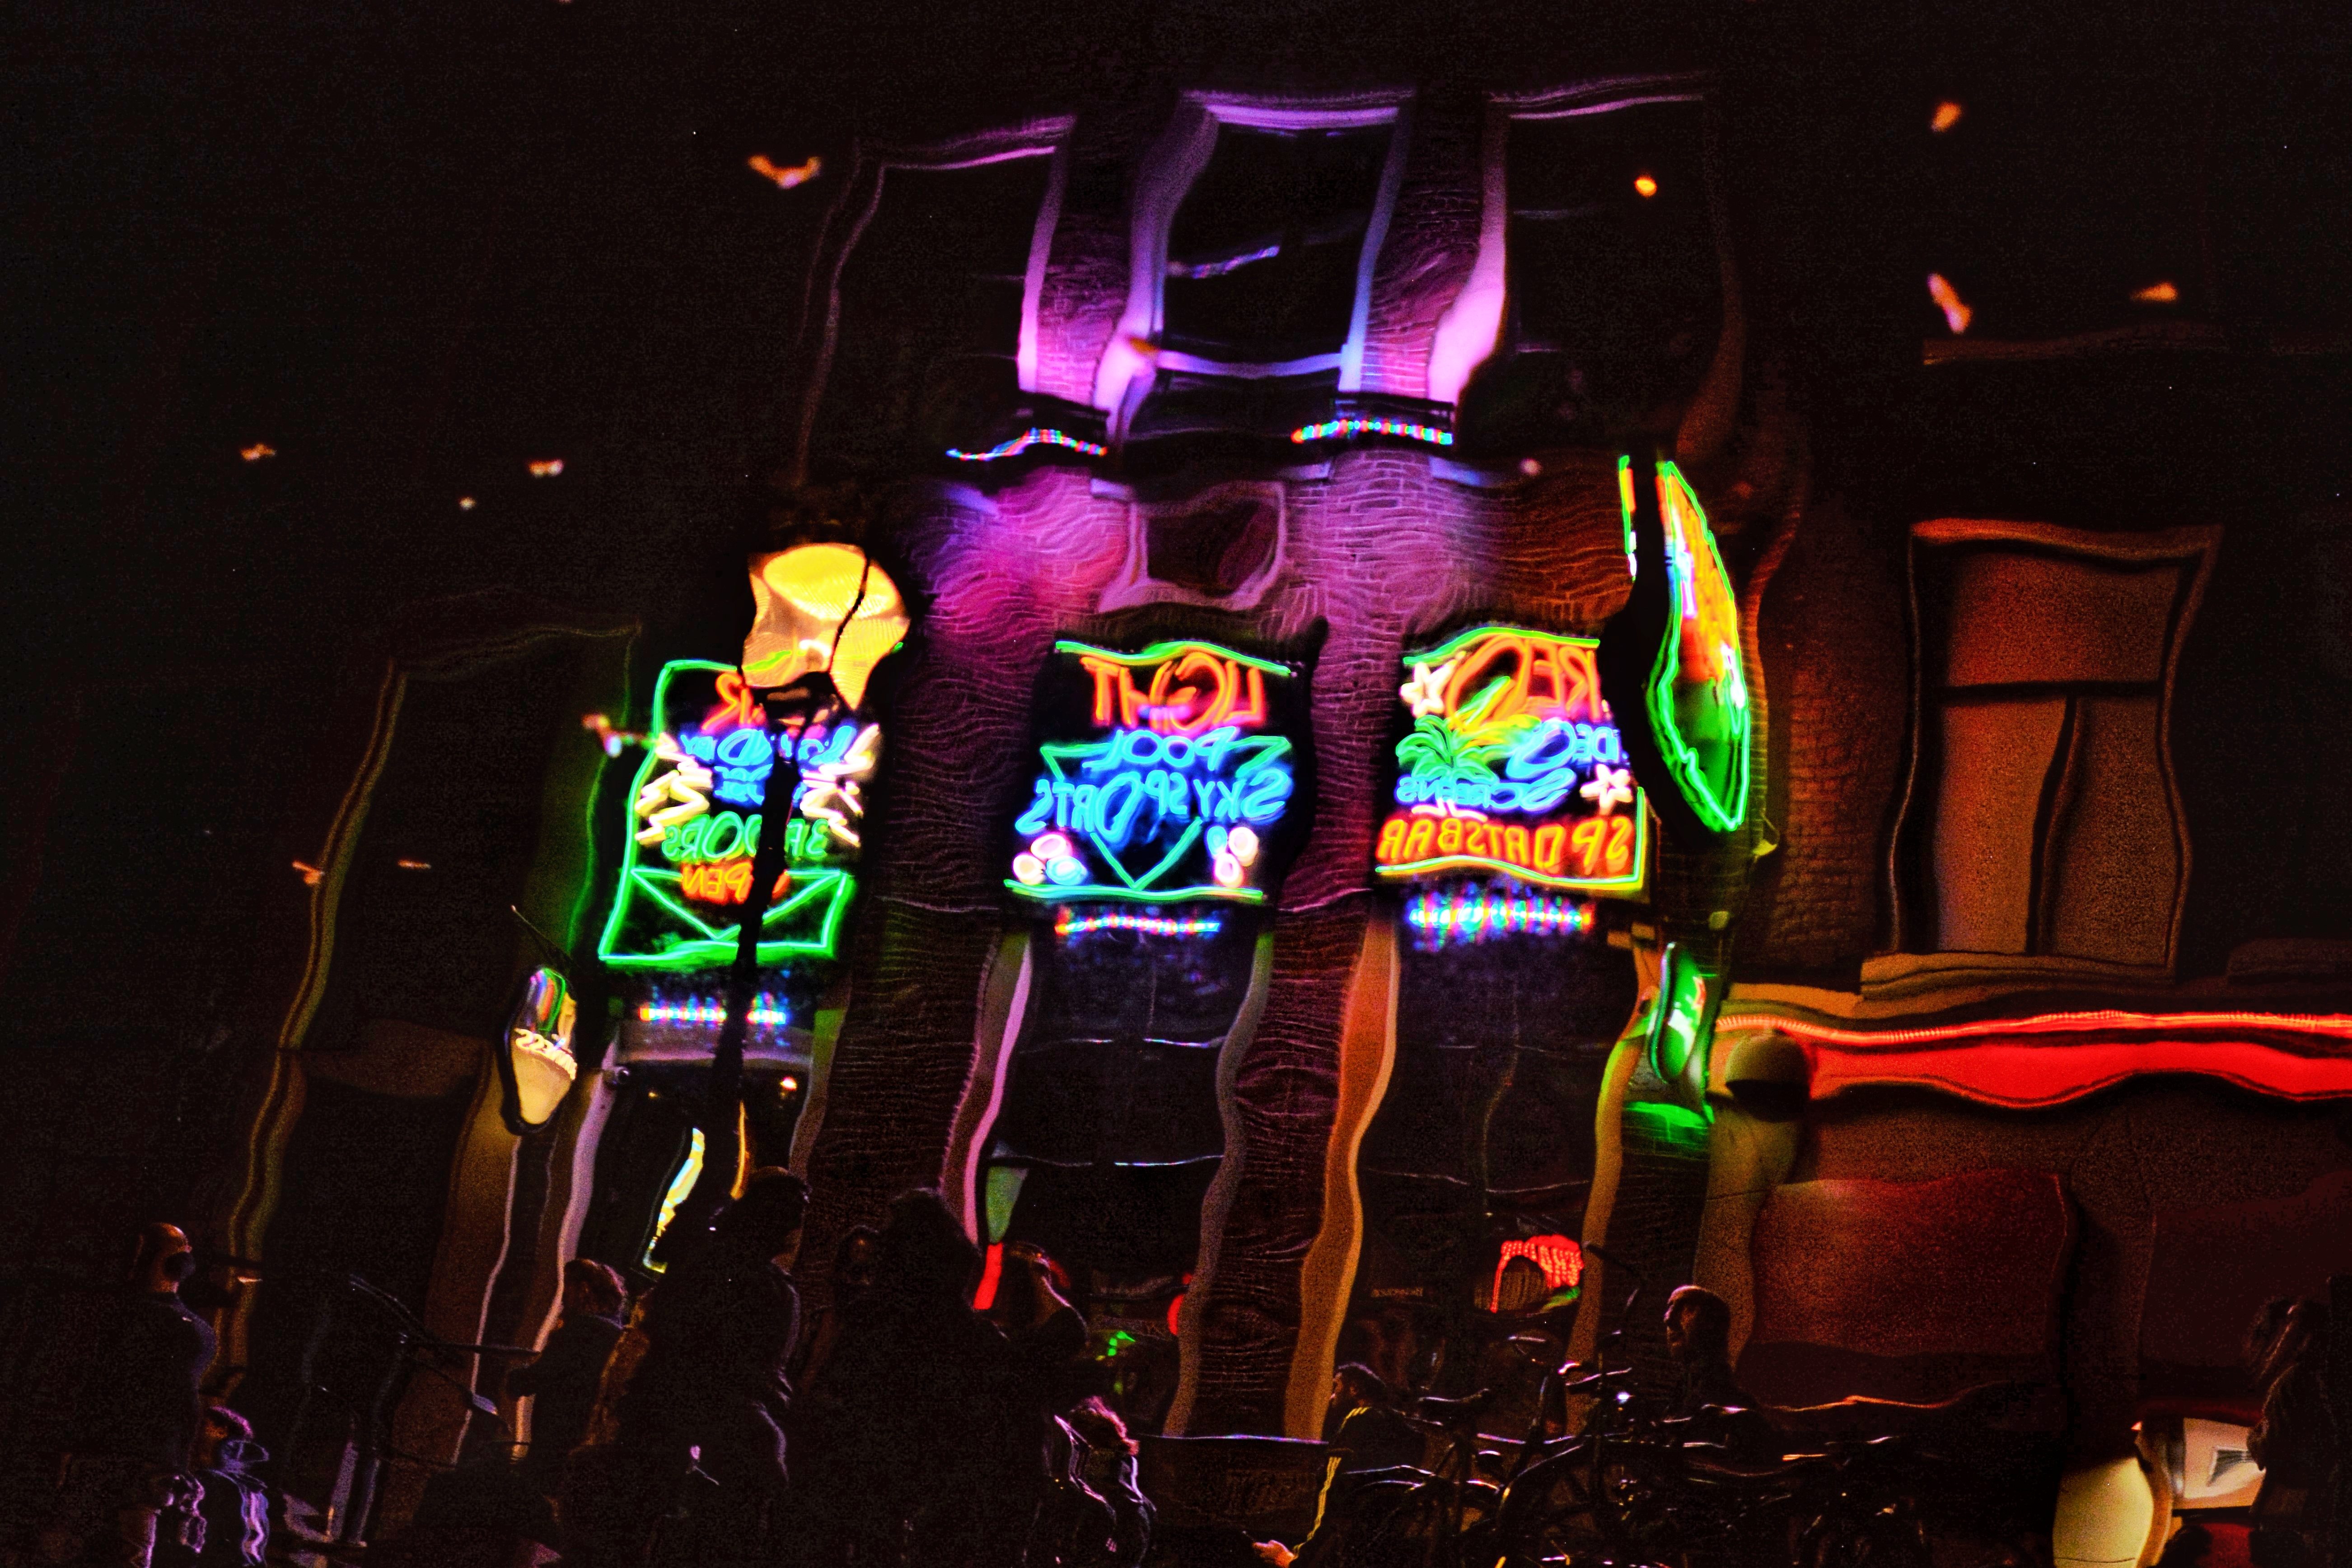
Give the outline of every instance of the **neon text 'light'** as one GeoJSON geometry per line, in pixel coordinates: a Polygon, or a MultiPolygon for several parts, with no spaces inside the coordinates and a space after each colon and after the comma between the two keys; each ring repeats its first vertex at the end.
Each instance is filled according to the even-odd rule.
{"type": "Polygon", "coordinates": [[[1055,644],[1058,728],[1085,737],[1042,739],[1030,802],[1017,814],[1007,888],[1022,897],[1045,900],[1107,897],[1171,902],[1212,896],[1252,903],[1264,898],[1265,836],[1287,816],[1297,786],[1293,740],[1273,732],[1274,698],[1298,680],[1289,667],[1198,642],[1161,643],[1132,655],[1066,642],[1055,644]]]}
{"type": "Polygon", "coordinates": [[[1216,915],[1171,917],[1151,915],[1132,915],[1115,912],[1078,915],[1066,906],[1058,915],[1054,928],[1057,936],[1067,937],[1106,931],[1133,932],[1146,935],[1170,936],[1214,936],[1223,929],[1223,919],[1216,915]]]}
{"type": "Polygon", "coordinates": [[[1525,1258],[1540,1269],[1549,1292],[1555,1292],[1579,1287],[1582,1271],[1582,1255],[1580,1242],[1559,1234],[1549,1234],[1520,1239],[1506,1239],[1502,1244],[1490,1293],[1489,1312],[1501,1310],[1501,1289],[1506,1270],[1513,1260],[1525,1258]]]}
{"type": "Polygon", "coordinates": [[[831,956],[856,883],[849,869],[860,851],[866,785],[879,762],[880,727],[858,713],[779,736],[768,733],[760,697],[734,667],[708,661],[677,661],[665,667],[656,684],[650,744],[633,789],[632,833],[625,848],[620,889],[599,945],[600,957],[619,967],[691,969],[732,959],[740,919],[730,914],[747,902],[769,774],[788,747],[802,770],[785,831],[787,863],[762,919],[759,959],[768,965],[793,956],[831,956]]]}
{"type": "Polygon", "coordinates": [[[1633,894],[1642,887],[1647,859],[1647,816],[1601,686],[1592,639],[1488,625],[1465,632],[1434,648],[1408,655],[1400,697],[1412,716],[1412,728],[1397,745],[1396,806],[1377,831],[1373,862],[1380,876],[1398,880],[1484,868],[1550,887],[1633,894]]]}
{"type": "Polygon", "coordinates": [[[1063,447],[1090,456],[1108,455],[1107,445],[1073,436],[1053,428],[1032,427],[1022,434],[984,451],[970,452],[951,447],[946,450],[945,455],[961,462],[989,462],[1015,455],[1034,446],[1044,445],[1063,447]]]}
{"type": "Polygon", "coordinates": [[[1378,417],[1349,417],[1310,423],[1294,430],[1290,438],[1294,444],[1305,444],[1311,442],[1363,434],[1391,434],[1440,446],[1452,446],[1455,439],[1452,432],[1432,425],[1378,417]]]}

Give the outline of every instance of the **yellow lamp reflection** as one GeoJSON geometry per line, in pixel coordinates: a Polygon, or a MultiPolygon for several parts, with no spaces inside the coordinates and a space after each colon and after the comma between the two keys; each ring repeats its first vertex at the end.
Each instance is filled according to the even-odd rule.
{"type": "Polygon", "coordinates": [[[705,1138],[699,1127],[692,1129],[688,1152],[667,1190],[642,1260],[643,1266],[656,1272],[665,1271],[665,1265],[656,1260],[655,1253],[662,1238],[701,1172],[704,1164],[705,1138]]]}
{"type": "Polygon", "coordinates": [[[751,561],[751,577],[758,614],[743,650],[743,670],[748,685],[755,688],[782,687],[811,671],[829,670],[845,701],[853,708],[860,704],[872,670],[902,639],[910,624],[903,598],[887,573],[857,548],[837,543],[818,543],[756,557],[751,561]]]}

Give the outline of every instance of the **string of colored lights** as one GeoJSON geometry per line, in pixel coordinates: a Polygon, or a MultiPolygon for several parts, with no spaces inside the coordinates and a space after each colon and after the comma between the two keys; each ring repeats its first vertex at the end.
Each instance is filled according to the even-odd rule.
{"type": "Polygon", "coordinates": [[[946,456],[963,462],[986,462],[1014,455],[1034,445],[1052,445],[1064,447],[1089,456],[1107,456],[1108,446],[1067,434],[1056,429],[1032,427],[1022,434],[985,451],[967,452],[958,448],[947,448],[946,456]]]}
{"type": "Polygon", "coordinates": [[[1055,925],[1055,935],[1066,937],[1103,931],[1130,931],[1149,935],[1173,936],[1216,935],[1222,929],[1223,920],[1215,915],[1180,918],[1108,913],[1079,916],[1066,907],[1060,911],[1055,925]]]}
{"type": "MultiPolygon", "coordinates": [[[[723,1024],[727,1015],[723,1003],[697,1001],[686,1003],[640,1003],[637,1014],[639,1021],[653,1023],[680,1023],[723,1024]]],[[[756,998],[747,1021],[755,1026],[782,1027],[790,1021],[780,999],[762,994],[756,998]]]]}
{"type": "Polygon", "coordinates": [[[1455,440],[1452,432],[1425,424],[1377,417],[1348,417],[1303,425],[1293,432],[1290,438],[1293,443],[1302,444],[1315,441],[1363,434],[1392,434],[1441,446],[1452,446],[1455,440]]]}
{"type": "Polygon", "coordinates": [[[1435,936],[1441,944],[1450,941],[1477,943],[1509,934],[1566,935],[1591,930],[1597,915],[1594,905],[1536,894],[1503,894],[1482,888],[1422,892],[1405,903],[1406,923],[1418,934],[1435,936]]]}

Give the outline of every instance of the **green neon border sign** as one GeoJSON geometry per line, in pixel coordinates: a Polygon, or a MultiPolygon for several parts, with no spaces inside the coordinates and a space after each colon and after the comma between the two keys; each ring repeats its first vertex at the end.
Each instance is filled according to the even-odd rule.
{"type": "MultiPolygon", "coordinates": [[[[1738,697],[1732,734],[1720,742],[1697,742],[1685,736],[1675,710],[1675,691],[1680,679],[1681,590],[1665,542],[1663,498],[1654,490],[1648,503],[1657,507],[1657,571],[1664,585],[1662,622],[1640,695],[1650,745],[1675,787],[1678,798],[1700,828],[1718,834],[1737,831],[1747,821],[1751,780],[1752,712],[1730,579],[1696,492],[1675,463],[1661,458],[1654,464],[1657,484],[1675,486],[1692,512],[1706,555],[1694,562],[1699,572],[1711,570],[1721,580],[1735,607],[1731,635],[1738,697]],[[1719,745],[1729,749],[1723,789],[1718,795],[1703,748],[1719,745]]],[[[1629,559],[1636,568],[1636,591],[1626,609],[1631,612],[1644,597],[1638,573],[1652,559],[1639,549],[1636,513],[1644,507],[1631,476],[1632,457],[1619,457],[1620,493],[1629,559]]],[[[1604,654],[1604,682],[1610,663],[1604,654]]]]}
{"type": "MultiPolygon", "coordinates": [[[[713,921],[695,912],[679,893],[680,873],[640,862],[642,848],[632,831],[625,841],[617,891],[598,946],[598,958],[612,967],[629,970],[696,970],[733,961],[741,923],[713,921]],[[622,932],[642,897],[688,932],[685,939],[657,951],[627,950],[622,947],[622,932]]],[[[832,957],[856,887],[856,878],[844,867],[794,870],[785,900],[765,912],[756,956],[767,966],[795,956],[832,957]]],[[[656,735],[670,729],[668,707],[672,682],[680,673],[730,673],[734,665],[702,660],[680,660],[665,664],[656,683],[652,726],[656,735]]],[[[639,797],[657,768],[668,766],[649,748],[630,786],[630,800],[639,797]]]]}
{"type": "MultiPolygon", "coordinates": [[[[1630,870],[1621,876],[1579,877],[1549,874],[1500,859],[1456,852],[1413,861],[1373,865],[1376,879],[1399,882],[1452,870],[1490,872],[1534,885],[1590,894],[1638,896],[1645,888],[1650,852],[1647,794],[1637,782],[1629,812],[1636,826],[1630,870]]],[[[1464,629],[1433,649],[1405,653],[1401,661],[1408,673],[1417,664],[1440,664],[1476,640],[1498,634],[1538,639],[1556,645],[1599,650],[1599,639],[1492,622],[1464,629]]]]}
{"type": "MultiPolygon", "coordinates": [[[[1093,882],[1070,886],[1047,882],[1033,885],[1010,876],[1002,880],[1007,892],[1026,904],[1049,906],[1065,903],[1121,902],[1151,905],[1208,900],[1244,905],[1263,904],[1269,895],[1265,885],[1231,887],[1196,882],[1182,885],[1147,885],[1191,852],[1202,836],[1204,825],[1195,821],[1155,865],[1139,875],[1131,873],[1118,854],[1098,844],[1090,845],[1124,885],[1093,882]]],[[[1280,679],[1286,685],[1267,691],[1269,727],[1278,722],[1271,707],[1279,696],[1286,718],[1292,718],[1309,676],[1301,666],[1250,654],[1202,638],[1162,639],[1131,653],[1066,637],[1054,642],[1052,653],[1092,658],[1132,669],[1158,666],[1194,650],[1280,679]]],[[[1255,750],[1233,775],[1235,784],[1267,767],[1281,764],[1291,768],[1294,788],[1280,817],[1259,831],[1266,844],[1263,864],[1277,870],[1289,860],[1300,797],[1311,796],[1312,779],[1302,747],[1290,737],[1258,733],[1234,741],[1235,754],[1255,750]]],[[[1034,746],[1040,764],[1058,781],[1068,779],[1064,764],[1092,753],[1104,742],[1041,740],[1034,746]]]]}

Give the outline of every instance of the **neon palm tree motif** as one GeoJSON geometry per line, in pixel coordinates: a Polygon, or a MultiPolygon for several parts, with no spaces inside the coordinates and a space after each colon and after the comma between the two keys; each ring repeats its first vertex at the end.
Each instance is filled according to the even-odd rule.
{"type": "Polygon", "coordinates": [[[1517,735],[1534,723],[1530,716],[1521,715],[1493,722],[1486,716],[1510,685],[1508,680],[1497,679],[1454,714],[1442,717],[1426,714],[1416,719],[1413,730],[1397,744],[1400,763],[1409,768],[1423,797],[1436,801],[1444,815],[1485,815],[1457,803],[1466,794],[1483,801],[1486,789],[1501,781],[1491,764],[1508,755],[1517,735]]]}

